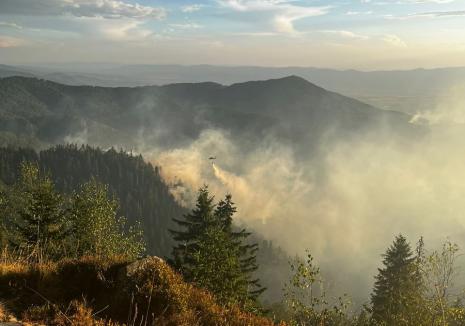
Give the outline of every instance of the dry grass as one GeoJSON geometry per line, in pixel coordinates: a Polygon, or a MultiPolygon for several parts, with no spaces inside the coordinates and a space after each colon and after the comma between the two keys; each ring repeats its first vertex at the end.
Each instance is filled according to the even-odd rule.
{"type": "Polygon", "coordinates": [[[9,320],[9,317],[10,315],[8,311],[2,303],[0,303],[0,322],[5,322],[9,320]]]}
{"type": "Polygon", "coordinates": [[[187,283],[164,262],[154,256],[131,264],[122,258],[102,259],[91,257],[85,257],[78,260],[69,259],[56,262],[32,263],[2,260],[0,264],[0,292],[7,308],[25,321],[50,325],[114,326],[119,325],[190,325],[229,325],[233,326],[252,325],[274,325],[271,320],[244,312],[236,307],[223,307],[216,303],[215,298],[209,293],[187,283]]]}

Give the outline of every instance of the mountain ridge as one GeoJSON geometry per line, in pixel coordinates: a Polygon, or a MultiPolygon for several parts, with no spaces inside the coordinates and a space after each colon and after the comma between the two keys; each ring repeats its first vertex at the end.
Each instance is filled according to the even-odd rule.
{"type": "Polygon", "coordinates": [[[239,83],[227,86],[209,82],[172,84],[163,86],[121,87],[79,86],[69,86],[42,79],[23,77],[8,77],[0,79],[0,132],[8,132],[38,139],[45,144],[63,143],[65,139],[72,140],[85,134],[85,142],[103,147],[117,146],[136,150],[141,135],[146,144],[157,144],[169,148],[196,139],[204,129],[219,128],[229,132],[235,137],[248,138],[257,142],[266,134],[291,143],[295,141],[299,148],[306,148],[307,143],[313,143],[328,130],[334,130],[343,137],[376,128],[392,128],[399,132],[415,132],[419,127],[409,123],[412,117],[404,113],[379,109],[352,98],[329,91],[300,77],[294,75],[276,79],[239,83]]]}

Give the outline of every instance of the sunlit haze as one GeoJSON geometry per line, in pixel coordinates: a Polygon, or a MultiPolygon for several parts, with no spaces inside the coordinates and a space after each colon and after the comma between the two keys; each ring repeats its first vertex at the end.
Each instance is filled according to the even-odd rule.
{"type": "Polygon", "coordinates": [[[328,0],[200,0],[196,1],[182,0],[101,0],[97,1],[85,0],[1,0],[0,5],[0,61],[11,64],[55,62],[107,62],[119,63],[249,65],[272,66],[306,66],[366,70],[424,68],[465,65],[465,0],[328,0]]]}

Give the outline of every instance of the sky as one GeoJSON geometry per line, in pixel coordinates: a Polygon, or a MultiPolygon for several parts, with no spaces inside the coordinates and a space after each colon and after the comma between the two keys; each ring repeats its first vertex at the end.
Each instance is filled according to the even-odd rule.
{"type": "Polygon", "coordinates": [[[186,64],[285,66],[303,66],[369,70],[426,68],[450,66],[465,66],[465,0],[218,0],[0,0],[0,64],[64,63],[69,62],[97,62],[135,64],[186,64]]]}

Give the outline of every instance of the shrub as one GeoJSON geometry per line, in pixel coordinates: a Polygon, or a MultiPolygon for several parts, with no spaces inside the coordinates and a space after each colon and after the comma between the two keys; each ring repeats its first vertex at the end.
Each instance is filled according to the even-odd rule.
{"type": "Polygon", "coordinates": [[[29,321],[41,321],[51,325],[118,325],[115,323],[158,325],[274,325],[271,320],[244,312],[236,306],[224,307],[218,304],[214,296],[206,291],[187,283],[162,260],[155,257],[150,257],[130,263],[123,258],[106,259],[91,257],[83,257],[79,259],[71,259],[39,264],[18,263],[13,265],[6,263],[0,264],[0,295],[9,302],[8,308],[18,316],[22,316],[29,321]],[[98,312],[99,320],[93,315],[98,312]],[[84,298],[88,304],[83,303],[84,298]]]}

